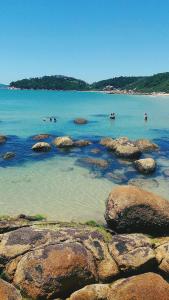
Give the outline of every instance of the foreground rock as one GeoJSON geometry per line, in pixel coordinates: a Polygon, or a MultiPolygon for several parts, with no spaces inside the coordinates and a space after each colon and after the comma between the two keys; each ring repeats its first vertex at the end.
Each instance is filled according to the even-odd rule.
{"type": "Polygon", "coordinates": [[[80,125],[87,124],[88,122],[86,119],[82,118],[76,118],[74,121],[74,123],[80,125]]]}
{"type": "Polygon", "coordinates": [[[144,159],[140,159],[135,161],[134,164],[136,168],[140,173],[145,174],[149,174],[155,171],[156,167],[156,163],[154,159],[150,158],[146,158],[144,159]]]}
{"type": "Polygon", "coordinates": [[[105,218],[109,226],[114,230],[118,232],[144,232],[149,233],[154,235],[159,234],[165,234],[169,233],[169,202],[166,200],[152,193],[143,190],[133,186],[121,186],[113,189],[109,196],[106,206],[105,218]]]}
{"type": "Polygon", "coordinates": [[[13,152],[6,152],[3,156],[4,161],[5,160],[9,160],[15,157],[15,153],[13,152]]]}
{"type": "Polygon", "coordinates": [[[72,147],[74,143],[73,142],[73,141],[70,137],[66,136],[62,137],[59,137],[54,140],[53,143],[55,146],[62,148],[72,147]]]}
{"type": "Polygon", "coordinates": [[[7,137],[3,135],[0,135],[0,145],[6,143],[7,139],[7,137]]]}
{"type": "Polygon", "coordinates": [[[145,139],[141,139],[137,140],[135,144],[136,144],[136,145],[140,150],[142,152],[156,151],[160,149],[159,148],[157,144],[153,143],[149,140],[145,139]]]}
{"type": "Polygon", "coordinates": [[[161,276],[154,273],[146,273],[139,275],[135,276],[118,280],[111,284],[100,284],[90,285],[72,294],[69,300],[133,300],[169,300],[169,285],[161,276]]]}
{"type": "Polygon", "coordinates": [[[38,222],[36,217],[21,215],[15,220],[6,220],[0,221],[0,226],[2,229],[0,237],[0,259],[1,275],[12,284],[16,286],[25,295],[26,299],[64,299],[69,296],[72,299],[98,299],[103,300],[107,299],[114,300],[117,295],[123,297],[116,299],[133,299],[145,299],[140,297],[140,292],[136,295],[136,289],[134,289],[134,284],[138,289],[138,281],[143,291],[147,291],[147,296],[151,292],[152,298],[154,291],[148,279],[156,286],[159,280],[162,289],[156,294],[160,297],[166,298],[163,290],[164,282],[161,277],[154,281],[157,275],[153,274],[148,278],[145,274],[128,278],[117,281],[117,278],[134,275],[143,272],[151,272],[159,269],[168,275],[168,248],[169,237],[151,238],[146,235],[137,233],[129,234],[120,234],[112,235],[109,230],[102,226],[94,225],[86,225],[41,221],[38,222]],[[129,298],[125,298],[123,293],[127,294],[129,298]],[[131,285],[127,285],[130,281],[131,285]]]}
{"type": "Polygon", "coordinates": [[[8,283],[1,279],[0,280],[0,299],[3,300],[22,300],[23,298],[21,296],[20,292],[12,285],[8,283]]]}
{"type": "Polygon", "coordinates": [[[32,150],[36,152],[47,152],[51,150],[51,145],[45,142],[40,142],[36,143],[34,146],[33,144],[32,150]]]}
{"type": "Polygon", "coordinates": [[[35,140],[42,140],[47,139],[52,136],[49,134],[38,134],[40,135],[36,135],[32,138],[35,140]]]}

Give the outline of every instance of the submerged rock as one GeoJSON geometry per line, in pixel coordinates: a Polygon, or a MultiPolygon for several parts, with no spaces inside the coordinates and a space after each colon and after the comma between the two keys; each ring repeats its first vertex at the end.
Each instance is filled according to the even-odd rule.
{"type": "Polygon", "coordinates": [[[136,145],[140,150],[142,152],[154,151],[159,150],[159,148],[157,144],[151,142],[150,140],[146,139],[140,139],[135,142],[136,145]]]}
{"type": "Polygon", "coordinates": [[[147,189],[156,188],[159,186],[159,182],[155,179],[147,178],[146,179],[142,178],[133,178],[135,179],[130,179],[128,182],[129,185],[137,186],[138,187],[147,189]]]}
{"type": "Polygon", "coordinates": [[[1,135],[0,136],[0,144],[2,144],[6,143],[7,139],[7,136],[1,135]]]}
{"type": "Polygon", "coordinates": [[[108,166],[108,161],[103,159],[99,159],[87,157],[80,160],[80,161],[87,164],[103,168],[107,168],[108,166]]]}
{"type": "Polygon", "coordinates": [[[80,125],[87,124],[88,122],[86,119],[82,118],[76,118],[74,121],[74,123],[80,125]]]}
{"type": "Polygon", "coordinates": [[[93,150],[92,148],[90,152],[93,154],[97,154],[101,152],[101,149],[97,148],[93,148],[93,150]]]}
{"type": "Polygon", "coordinates": [[[20,293],[12,284],[8,283],[5,281],[1,279],[0,280],[0,299],[3,300],[20,300],[24,299],[22,298],[20,293]]]}
{"type": "Polygon", "coordinates": [[[36,140],[42,140],[47,139],[52,136],[49,134],[40,134],[38,135],[33,136],[33,139],[36,140]]]}
{"type": "Polygon", "coordinates": [[[13,152],[6,152],[3,156],[4,161],[5,160],[8,160],[14,158],[15,157],[15,153],[13,152]]]}
{"type": "Polygon", "coordinates": [[[62,136],[64,137],[59,137],[54,140],[53,143],[54,145],[61,148],[72,147],[74,145],[73,141],[70,137],[66,136],[62,136]]]}
{"type": "Polygon", "coordinates": [[[154,159],[150,158],[146,158],[144,159],[140,159],[135,161],[134,164],[137,170],[141,173],[145,174],[149,174],[155,171],[156,167],[156,163],[154,159]]]}
{"type": "Polygon", "coordinates": [[[81,147],[87,146],[93,144],[88,140],[78,140],[74,142],[74,146],[81,147]]]}
{"type": "Polygon", "coordinates": [[[144,232],[149,233],[154,235],[161,234],[165,234],[169,233],[169,202],[166,200],[152,193],[143,190],[133,186],[121,186],[113,189],[109,196],[106,206],[105,218],[109,227],[118,232],[144,232]]]}
{"type": "Polygon", "coordinates": [[[51,145],[49,143],[43,142],[40,142],[36,143],[36,144],[32,146],[32,150],[36,152],[47,152],[51,150],[51,145]]]}

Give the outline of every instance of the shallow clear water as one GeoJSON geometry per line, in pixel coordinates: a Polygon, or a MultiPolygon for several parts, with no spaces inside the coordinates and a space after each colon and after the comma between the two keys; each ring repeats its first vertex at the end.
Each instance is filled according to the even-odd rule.
{"type": "Polygon", "coordinates": [[[149,138],[160,144],[160,152],[147,155],[156,157],[158,164],[157,172],[152,176],[147,178],[143,185],[148,189],[169,198],[168,192],[169,184],[165,170],[169,169],[169,97],[132,96],[124,95],[108,95],[100,93],[86,92],[27,91],[20,91],[0,90],[0,134],[9,135],[8,143],[0,146],[1,155],[7,151],[16,151],[16,159],[5,161],[0,157],[0,202],[1,214],[12,214],[25,213],[32,214],[41,213],[50,218],[65,220],[88,220],[92,219],[103,220],[105,200],[112,188],[116,184],[126,183],[131,179],[138,179],[145,180],[144,176],[137,174],[132,164],[117,160],[114,156],[102,151],[101,158],[107,159],[110,163],[107,170],[86,166],[80,163],[79,158],[88,156],[100,158],[100,154],[91,154],[91,148],[99,147],[97,143],[101,136],[127,136],[132,139],[143,138],[149,138]],[[97,144],[84,149],[73,149],[69,152],[60,152],[53,148],[51,152],[46,154],[40,154],[32,153],[31,146],[36,142],[30,137],[42,133],[50,133],[55,136],[68,135],[74,138],[90,138],[97,144]],[[76,125],[71,121],[76,117],[83,117],[89,119],[89,124],[80,126],[76,125]],[[56,116],[57,123],[43,122],[43,117],[56,116]],[[111,112],[116,112],[117,116],[116,121],[110,121],[108,116],[111,112]],[[149,119],[147,123],[144,122],[143,117],[145,111],[149,114],[149,119]]]}

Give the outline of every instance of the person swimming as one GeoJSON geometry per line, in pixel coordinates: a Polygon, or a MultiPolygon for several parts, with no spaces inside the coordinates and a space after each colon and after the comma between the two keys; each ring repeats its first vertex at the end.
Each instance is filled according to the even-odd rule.
{"type": "Polygon", "coordinates": [[[115,112],[111,113],[109,118],[115,120],[115,113],[113,113],[115,112]]]}
{"type": "Polygon", "coordinates": [[[144,120],[147,121],[148,120],[148,116],[147,113],[144,113],[144,120]]]}

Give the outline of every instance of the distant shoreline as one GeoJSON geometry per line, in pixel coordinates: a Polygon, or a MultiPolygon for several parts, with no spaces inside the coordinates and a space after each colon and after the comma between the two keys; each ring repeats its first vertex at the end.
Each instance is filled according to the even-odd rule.
{"type": "Polygon", "coordinates": [[[160,96],[169,96],[169,93],[161,92],[153,92],[149,93],[143,92],[139,92],[131,90],[127,91],[128,90],[117,90],[119,89],[109,91],[103,90],[69,90],[47,89],[35,89],[31,88],[29,89],[25,89],[12,87],[8,87],[4,89],[13,90],[22,90],[39,91],[58,91],[71,92],[69,91],[76,92],[74,91],[81,92],[97,92],[106,94],[125,95],[141,95],[157,97],[160,96]]]}

